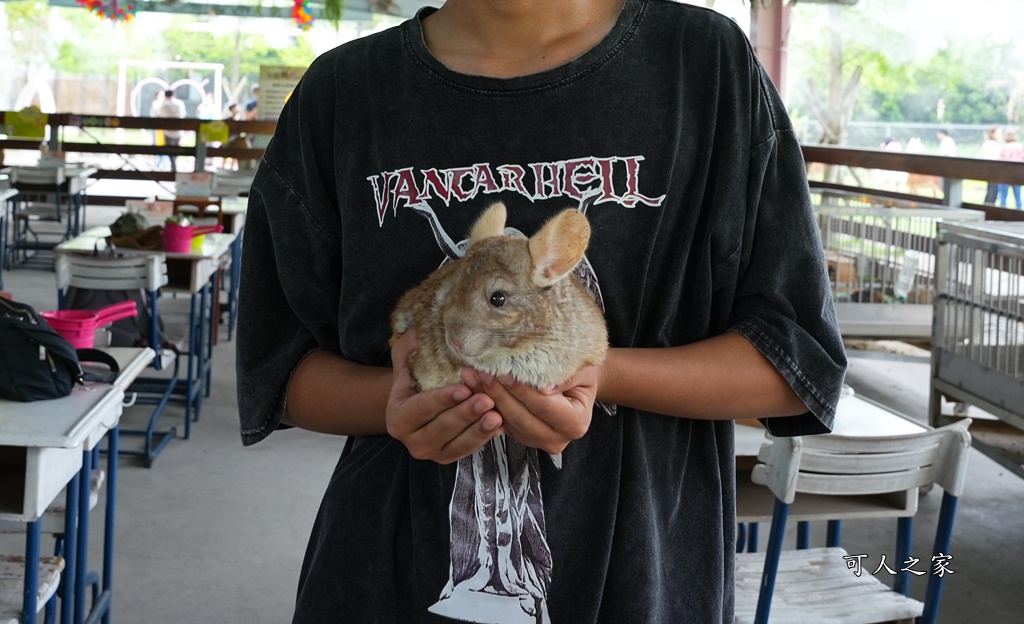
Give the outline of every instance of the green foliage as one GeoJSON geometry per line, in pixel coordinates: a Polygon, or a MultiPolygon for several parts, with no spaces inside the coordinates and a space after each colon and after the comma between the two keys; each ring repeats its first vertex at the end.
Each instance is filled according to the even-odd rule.
{"type": "Polygon", "coordinates": [[[323,13],[326,20],[337,27],[340,22],[344,8],[344,0],[324,0],[323,5],[324,3],[323,13]]]}
{"type": "MultiPolygon", "coordinates": [[[[1000,41],[995,37],[950,35],[944,40],[937,34],[914,29],[901,18],[899,10],[911,10],[904,0],[876,0],[867,5],[842,9],[843,73],[847,77],[858,65],[863,68],[854,121],[912,122],[938,123],[937,104],[941,98],[946,106],[942,122],[956,124],[984,124],[1004,122],[1009,98],[1016,84],[1010,72],[1024,69],[1024,55],[1018,40],[1000,41]]],[[[825,6],[797,4],[793,14],[796,33],[790,42],[790,73],[789,106],[803,110],[813,109],[811,100],[815,95],[808,85],[813,81],[820,93],[826,93],[829,61],[828,16],[825,6]]]]}
{"type": "MultiPolygon", "coordinates": [[[[7,16],[7,34],[15,59],[20,62],[39,61],[47,63],[60,73],[74,75],[113,75],[118,71],[118,60],[127,57],[138,59],[183,60],[197,62],[221,63],[228,69],[232,68],[236,52],[234,32],[219,36],[191,28],[202,16],[166,15],[168,26],[160,38],[148,38],[131,23],[111,23],[82,8],[51,8],[36,0],[4,3],[3,8],[7,16]],[[62,39],[52,36],[51,18],[65,22],[67,35],[62,39]]],[[[262,35],[242,34],[239,48],[239,73],[253,82],[258,81],[259,65],[308,66],[317,55],[303,34],[291,27],[290,45],[273,45],[262,35]]],[[[340,12],[344,0],[333,0],[340,12]]]]}
{"type": "MultiPolygon", "coordinates": [[[[291,38],[293,45],[289,47],[273,47],[262,35],[243,34],[240,43],[239,75],[249,77],[251,83],[258,81],[259,65],[307,66],[315,59],[315,52],[301,32],[295,29],[296,33],[291,38]]],[[[193,62],[222,63],[227,68],[231,68],[235,54],[235,35],[212,36],[207,32],[200,32],[188,29],[185,25],[175,25],[165,30],[163,36],[163,55],[169,58],[179,57],[193,62]]]]}
{"type": "Polygon", "coordinates": [[[56,44],[48,33],[48,28],[51,8],[34,0],[5,3],[4,9],[7,16],[7,26],[10,44],[16,59],[23,60],[41,60],[50,61],[56,56],[56,44]]]}
{"type": "Polygon", "coordinates": [[[95,13],[83,9],[69,8],[55,8],[55,12],[68,26],[68,33],[65,39],[58,44],[56,57],[51,60],[51,65],[60,72],[73,75],[116,75],[118,68],[118,60],[125,57],[124,50],[132,50],[132,55],[138,58],[145,58],[152,53],[152,43],[139,35],[131,23],[114,23],[97,17],[95,13]],[[97,42],[105,42],[105,45],[97,45],[97,42]]]}

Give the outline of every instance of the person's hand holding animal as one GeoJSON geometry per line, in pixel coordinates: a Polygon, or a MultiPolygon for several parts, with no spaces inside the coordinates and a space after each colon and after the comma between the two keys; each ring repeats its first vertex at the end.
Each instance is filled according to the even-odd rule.
{"type": "MultiPolygon", "coordinates": [[[[608,339],[602,312],[592,296],[572,274],[581,261],[589,241],[590,227],[584,214],[571,208],[558,214],[529,239],[507,235],[505,228],[506,209],[501,203],[486,210],[472,229],[465,257],[440,267],[401,299],[392,317],[392,344],[397,346],[407,331],[417,328],[421,344],[409,353],[410,384],[400,392],[427,391],[465,382],[459,397],[472,390],[491,400],[502,421],[501,429],[521,443],[556,454],[588,431],[597,390],[598,368],[607,353],[608,339]]],[[[400,397],[412,401],[411,393],[400,397]]]]}
{"type": "Polygon", "coordinates": [[[503,420],[503,430],[510,436],[526,446],[542,449],[553,455],[561,453],[569,443],[582,437],[589,429],[598,387],[599,366],[585,366],[564,383],[539,389],[517,381],[510,376],[503,375],[499,377],[469,369],[463,370],[462,379],[471,390],[485,394],[494,400],[495,408],[503,420]]]}
{"type": "Polygon", "coordinates": [[[410,330],[392,345],[392,359],[394,374],[386,412],[386,422],[389,434],[403,443],[414,458],[448,464],[472,454],[495,436],[503,432],[501,416],[493,410],[495,401],[486,394],[476,394],[467,386],[457,383],[417,393],[408,365],[409,354],[415,350],[418,344],[415,330],[410,330]]]}

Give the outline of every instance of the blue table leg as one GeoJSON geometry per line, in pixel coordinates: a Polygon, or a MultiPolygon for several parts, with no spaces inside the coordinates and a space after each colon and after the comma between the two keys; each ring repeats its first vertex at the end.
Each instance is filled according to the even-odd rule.
{"type": "MultiPolygon", "coordinates": [[[[78,532],[78,514],[80,493],[80,483],[77,476],[70,480],[66,487],[66,503],[64,537],[64,546],[65,568],[61,581],[61,624],[71,624],[73,619],[76,563],[78,532]]],[[[88,489],[85,496],[88,498],[88,489]]]]}
{"type": "Polygon", "coordinates": [[[905,566],[911,555],[911,547],[913,539],[913,517],[898,518],[896,549],[896,557],[899,571],[894,581],[894,591],[909,597],[910,582],[909,581],[910,575],[909,571],[902,571],[902,567],[905,566]]]}
{"type": "Polygon", "coordinates": [[[187,375],[185,393],[185,432],[183,438],[190,439],[191,425],[193,417],[193,408],[195,380],[196,356],[196,318],[197,314],[196,305],[196,294],[192,294],[190,301],[190,309],[187,366],[187,375]]]}
{"type": "Polygon", "coordinates": [[[210,282],[208,281],[200,291],[200,298],[197,343],[197,360],[198,368],[196,378],[196,402],[193,420],[198,421],[200,416],[205,387],[207,361],[206,354],[207,350],[206,343],[211,337],[207,332],[207,318],[208,314],[210,282]]]}
{"type": "Polygon", "coordinates": [[[205,343],[204,352],[204,380],[203,384],[205,397],[209,397],[211,392],[212,380],[212,355],[214,343],[213,338],[215,334],[216,325],[219,321],[216,314],[216,309],[219,298],[219,292],[220,272],[218,271],[212,275],[207,287],[210,293],[208,310],[207,308],[208,320],[206,334],[207,339],[205,343]]]}
{"type": "Polygon", "coordinates": [[[237,298],[240,275],[241,247],[242,230],[236,234],[236,238],[232,243],[232,250],[231,281],[228,293],[229,311],[228,340],[232,339],[237,317],[237,298]]]}
{"type": "Polygon", "coordinates": [[[839,547],[841,540],[841,521],[837,520],[831,520],[827,522],[826,545],[829,547],[839,547]]]}
{"type": "Polygon", "coordinates": [[[76,560],[75,564],[74,617],[75,624],[83,624],[85,615],[87,568],[91,478],[93,455],[92,451],[84,451],[83,458],[83,465],[79,477],[79,485],[80,489],[79,504],[78,539],[76,560]]]}
{"type": "Polygon", "coordinates": [[[809,549],[810,535],[810,521],[799,521],[797,527],[797,549],[809,549]]]}
{"type": "Polygon", "coordinates": [[[5,263],[6,257],[6,205],[0,208],[0,290],[3,290],[3,283],[2,274],[5,263]]]}
{"type": "Polygon", "coordinates": [[[106,501],[103,517],[103,570],[100,582],[100,591],[98,596],[93,599],[92,607],[86,620],[86,624],[94,624],[102,619],[103,624],[111,624],[111,613],[114,590],[114,515],[116,506],[118,486],[118,445],[121,428],[115,425],[106,435],[106,501]]]}
{"type": "Polygon", "coordinates": [[[37,600],[39,577],[39,564],[41,532],[39,522],[31,522],[27,525],[25,571],[23,602],[23,624],[35,624],[37,616],[37,600]]]}

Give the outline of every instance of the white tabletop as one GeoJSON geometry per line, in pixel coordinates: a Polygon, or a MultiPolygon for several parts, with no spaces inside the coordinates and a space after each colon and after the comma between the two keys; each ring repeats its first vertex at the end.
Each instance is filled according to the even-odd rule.
{"type": "MultiPolygon", "coordinates": [[[[876,437],[913,434],[928,430],[925,425],[918,423],[899,413],[849,392],[841,398],[838,404],[832,435],[876,437]]],[[[735,429],[735,455],[740,456],[756,456],[765,438],[765,430],[760,427],[737,425],[735,429]]]]}
{"type": "MultiPolygon", "coordinates": [[[[105,347],[101,350],[109,353],[118,363],[120,373],[113,385],[125,391],[129,386],[154,359],[156,353],[150,348],[105,347]]],[[[106,369],[100,368],[98,373],[106,369]]],[[[89,366],[84,364],[83,369],[89,366]]]]}
{"type": "Polygon", "coordinates": [[[12,197],[16,196],[18,193],[17,189],[9,188],[0,189],[0,202],[5,201],[12,197]]]}
{"type": "MultiPolygon", "coordinates": [[[[196,260],[205,259],[218,259],[229,253],[231,245],[235,238],[235,234],[225,233],[213,233],[204,235],[204,241],[202,247],[198,249],[192,247],[188,253],[173,253],[160,250],[143,250],[124,248],[119,248],[119,253],[126,254],[146,255],[153,254],[163,254],[168,258],[175,258],[196,260]]],[[[75,237],[58,245],[54,250],[59,253],[71,253],[92,254],[95,249],[103,250],[107,247],[105,240],[110,234],[109,226],[98,226],[88,229],[75,237]]]]}
{"type": "Polygon", "coordinates": [[[82,445],[90,434],[98,428],[108,429],[116,425],[121,413],[120,404],[124,395],[124,390],[139,374],[153,358],[153,350],[144,348],[108,349],[118,362],[122,372],[113,385],[92,383],[76,386],[69,396],[57,399],[24,403],[0,399],[0,446],[74,448],[82,445]]]}
{"type": "Polygon", "coordinates": [[[67,165],[62,168],[66,177],[78,177],[85,178],[93,176],[98,172],[98,168],[78,165],[67,165]]]}
{"type": "Polygon", "coordinates": [[[21,403],[0,399],[0,446],[76,448],[82,445],[95,428],[100,427],[109,429],[115,425],[120,416],[120,403],[125,395],[119,387],[101,384],[88,384],[75,388],[69,396],[58,399],[21,403]]]}

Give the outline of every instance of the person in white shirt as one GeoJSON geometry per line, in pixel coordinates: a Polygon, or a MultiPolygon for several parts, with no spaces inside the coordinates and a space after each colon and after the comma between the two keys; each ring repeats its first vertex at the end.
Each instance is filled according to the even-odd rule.
{"type": "MultiPolygon", "coordinates": [[[[164,98],[158,110],[158,117],[182,119],[186,117],[186,109],[184,103],[175,97],[173,90],[169,89],[164,91],[164,98]]],[[[172,147],[178,147],[183,130],[164,129],[165,145],[172,147]]],[[[170,160],[172,172],[176,172],[176,157],[171,155],[170,160]]]]}
{"type": "MultiPolygon", "coordinates": [[[[1002,147],[1000,140],[1000,134],[998,126],[991,126],[987,132],[986,138],[981,147],[981,158],[988,159],[994,160],[999,159],[1002,147]]],[[[995,205],[997,199],[999,183],[988,181],[984,204],[995,205]]]]}
{"type": "Polygon", "coordinates": [[[940,129],[938,132],[939,143],[938,154],[941,156],[957,156],[957,147],[955,142],[946,129],[940,129]]]}

